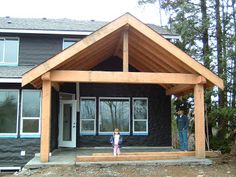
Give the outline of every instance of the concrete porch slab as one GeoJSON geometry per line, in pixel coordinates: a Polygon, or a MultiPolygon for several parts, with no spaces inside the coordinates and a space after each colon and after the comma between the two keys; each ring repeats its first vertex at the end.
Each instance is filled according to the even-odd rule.
{"type": "MultiPolygon", "coordinates": [[[[181,157],[177,159],[161,160],[153,160],[131,161],[113,161],[87,162],[76,162],[76,157],[79,156],[93,155],[95,153],[109,153],[113,152],[111,147],[106,147],[108,148],[71,148],[73,149],[67,148],[63,148],[57,149],[52,152],[52,156],[50,156],[49,162],[45,163],[41,163],[39,155],[37,155],[25,165],[26,170],[27,169],[31,169],[40,168],[51,166],[69,166],[73,165],[86,166],[97,165],[101,166],[118,165],[211,165],[212,161],[209,159],[197,159],[197,158],[193,156],[185,157],[181,157]]],[[[136,147],[138,148],[132,147],[125,147],[123,148],[122,149],[122,153],[139,152],[175,152],[178,150],[168,147],[159,147],[161,148],[155,147],[136,147]]]]}

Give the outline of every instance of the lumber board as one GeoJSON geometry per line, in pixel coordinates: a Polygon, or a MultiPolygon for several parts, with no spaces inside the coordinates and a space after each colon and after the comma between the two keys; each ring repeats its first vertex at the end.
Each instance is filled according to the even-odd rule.
{"type": "Polygon", "coordinates": [[[165,160],[178,159],[178,157],[176,156],[169,156],[167,157],[163,156],[145,155],[138,155],[140,156],[134,155],[120,155],[118,156],[108,155],[106,156],[77,156],[76,159],[77,162],[90,162],[107,161],[129,161],[152,160],[165,160]]]}

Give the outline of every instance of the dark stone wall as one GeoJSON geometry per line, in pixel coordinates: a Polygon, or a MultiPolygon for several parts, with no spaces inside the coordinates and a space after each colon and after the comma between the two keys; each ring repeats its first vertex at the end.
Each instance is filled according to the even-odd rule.
{"type": "Polygon", "coordinates": [[[31,159],[35,156],[35,153],[39,153],[40,145],[40,139],[20,138],[0,138],[0,166],[4,167],[5,165],[6,167],[13,166],[23,166],[31,159]],[[26,155],[25,156],[21,156],[21,151],[26,151],[26,155]]]}
{"type": "MultiPolygon", "coordinates": [[[[132,129],[129,136],[124,136],[124,146],[171,146],[171,100],[170,96],[165,96],[165,89],[157,85],[153,85],[145,84],[147,85],[123,84],[92,84],[80,83],[80,91],[81,97],[97,97],[97,106],[98,104],[98,97],[129,97],[132,101],[132,97],[148,97],[148,113],[149,117],[148,130],[148,135],[144,135],[140,136],[136,135],[132,135],[132,129]]],[[[87,146],[110,146],[109,141],[109,136],[98,135],[98,131],[96,136],[80,136],[78,145],[86,147],[87,146]]],[[[97,127],[98,125],[98,112],[97,114],[97,127]]],[[[131,119],[132,117],[132,108],[130,108],[131,112],[131,119]]]]}

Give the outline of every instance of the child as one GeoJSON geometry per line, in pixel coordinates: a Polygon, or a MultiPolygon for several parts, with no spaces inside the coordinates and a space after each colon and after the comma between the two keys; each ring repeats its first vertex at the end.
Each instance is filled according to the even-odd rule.
{"type": "Polygon", "coordinates": [[[122,142],[122,137],[120,136],[119,129],[117,128],[115,128],[113,135],[110,139],[110,143],[112,144],[113,148],[113,154],[114,156],[119,155],[120,155],[120,146],[122,142]]]}

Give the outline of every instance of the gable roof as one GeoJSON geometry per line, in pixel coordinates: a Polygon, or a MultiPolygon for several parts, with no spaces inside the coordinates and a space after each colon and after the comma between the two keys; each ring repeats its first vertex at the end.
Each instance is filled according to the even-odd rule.
{"type": "MultiPolygon", "coordinates": [[[[4,17],[0,17],[0,32],[15,30],[24,30],[26,33],[33,30],[37,30],[39,33],[39,30],[44,31],[51,31],[51,33],[50,34],[57,31],[61,31],[63,33],[70,32],[73,34],[72,32],[81,32],[81,34],[89,34],[95,31],[109,23],[110,22],[100,21],[91,20],[89,21],[85,21],[69,19],[65,18],[61,19],[57,19],[37,18],[20,18],[4,17]]],[[[174,38],[179,38],[179,35],[163,27],[158,26],[154,24],[147,24],[148,26],[157,32],[168,37],[169,36],[176,37],[174,38]]]]}
{"type": "MultiPolygon", "coordinates": [[[[128,13],[127,13],[103,27],[75,44],[31,70],[23,75],[22,82],[23,86],[29,83],[36,83],[41,81],[41,76],[51,70],[89,70],[104,60],[112,56],[122,56],[120,49],[121,37],[125,28],[129,27],[129,63],[139,70],[145,72],[154,72],[177,73],[185,73],[198,74],[206,78],[208,86],[216,85],[222,89],[224,89],[223,80],[181,50],[164,38],[159,34],[128,13]]],[[[166,89],[173,87],[173,85],[168,85],[166,89]]]]}

